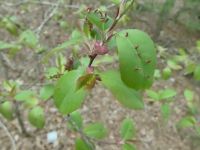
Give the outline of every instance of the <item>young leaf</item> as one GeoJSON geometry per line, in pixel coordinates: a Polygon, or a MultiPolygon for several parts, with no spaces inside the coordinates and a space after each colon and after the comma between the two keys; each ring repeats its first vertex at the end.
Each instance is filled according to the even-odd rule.
{"type": "Polygon", "coordinates": [[[92,89],[94,87],[96,80],[96,75],[94,74],[89,73],[89,74],[84,75],[80,77],[79,78],[77,82],[77,86],[76,89],[78,90],[84,87],[87,89],[92,89]]]}
{"type": "Polygon", "coordinates": [[[33,98],[35,95],[35,93],[29,90],[26,90],[22,91],[18,93],[17,94],[15,97],[16,100],[19,101],[26,101],[33,98]]]}
{"type": "Polygon", "coordinates": [[[186,89],[184,92],[184,96],[188,102],[189,102],[193,101],[194,96],[194,92],[190,90],[186,89]]]}
{"type": "Polygon", "coordinates": [[[159,94],[152,90],[146,90],[147,95],[154,100],[157,101],[159,100],[159,94]]]}
{"type": "Polygon", "coordinates": [[[200,81],[200,65],[196,67],[194,72],[194,76],[195,80],[200,81]]]}
{"type": "Polygon", "coordinates": [[[121,125],[120,130],[120,135],[123,140],[127,140],[132,139],[135,135],[135,131],[136,133],[135,128],[135,126],[133,121],[134,120],[130,119],[126,118],[128,119],[124,119],[121,125]]]}
{"type": "Polygon", "coordinates": [[[13,106],[11,102],[7,101],[6,101],[1,104],[0,105],[0,112],[6,119],[11,120],[13,119],[13,106]]]}
{"type": "Polygon", "coordinates": [[[83,88],[76,90],[77,81],[79,77],[80,77],[82,73],[78,70],[74,70],[64,74],[57,82],[56,87],[55,85],[54,100],[55,104],[59,111],[64,114],[68,114],[74,111],[80,107],[87,93],[83,88]]]}
{"type": "Polygon", "coordinates": [[[53,95],[54,91],[54,85],[50,84],[46,85],[45,86],[41,88],[40,93],[40,98],[44,100],[47,100],[53,95]]]}
{"type": "Polygon", "coordinates": [[[107,131],[103,124],[99,123],[90,123],[92,124],[88,124],[85,128],[84,126],[83,132],[88,136],[92,138],[99,139],[101,139],[105,137],[107,133],[107,131]]]}
{"type": "Polygon", "coordinates": [[[82,139],[81,138],[77,138],[75,141],[75,149],[78,150],[93,150],[92,146],[88,143],[82,139]]]}
{"type": "Polygon", "coordinates": [[[0,42],[0,50],[9,49],[19,49],[22,47],[16,43],[8,43],[1,41],[0,42]]]}
{"type": "Polygon", "coordinates": [[[161,105],[161,112],[164,119],[164,120],[168,120],[168,119],[170,116],[170,107],[168,103],[164,103],[166,104],[161,105]]]}
{"type": "Polygon", "coordinates": [[[113,21],[113,19],[107,16],[106,18],[103,18],[100,16],[101,15],[95,12],[91,12],[87,14],[87,18],[90,22],[96,26],[101,30],[105,30],[109,28],[111,25],[113,21]]]}
{"type": "Polygon", "coordinates": [[[177,64],[178,63],[173,60],[168,60],[167,63],[169,68],[173,69],[174,70],[179,70],[183,68],[181,66],[177,64]]]}
{"type": "Polygon", "coordinates": [[[172,73],[171,69],[168,67],[167,67],[163,69],[162,74],[162,78],[165,80],[169,79],[172,73]]]}
{"type": "Polygon", "coordinates": [[[177,94],[175,90],[171,89],[167,89],[163,90],[160,90],[159,93],[159,98],[160,100],[172,98],[173,97],[177,95],[175,94],[177,94]]]}
{"type": "Polygon", "coordinates": [[[196,120],[193,116],[188,116],[183,118],[177,123],[177,127],[181,128],[185,128],[192,127],[196,124],[197,121],[196,120]]]}
{"type": "MultiPolygon", "coordinates": [[[[83,120],[81,115],[79,111],[75,111],[71,113],[70,116],[71,121],[80,129],[82,128],[83,124],[83,120]]],[[[74,124],[69,124],[71,123],[68,124],[70,128],[74,128],[73,125],[74,124]]]]}
{"type": "Polygon", "coordinates": [[[140,95],[139,92],[136,91],[126,86],[122,81],[120,77],[120,74],[116,71],[108,71],[100,74],[100,79],[101,77],[102,82],[112,93],[120,103],[124,106],[128,108],[135,109],[142,109],[144,106],[140,95]]]}
{"type": "Polygon", "coordinates": [[[124,30],[120,32],[116,35],[116,39],[118,50],[119,56],[120,70],[122,81],[127,85],[132,88],[137,89],[144,89],[148,88],[152,85],[153,81],[154,72],[156,65],[156,53],[155,46],[153,42],[149,36],[144,32],[136,29],[127,29],[129,30],[124,30]]]}
{"type": "Polygon", "coordinates": [[[134,144],[132,144],[126,143],[122,145],[122,150],[136,150],[136,148],[134,144]]]}
{"type": "Polygon", "coordinates": [[[31,110],[28,115],[29,122],[34,126],[41,129],[42,128],[44,127],[45,123],[45,117],[44,113],[43,108],[42,108],[38,106],[36,107],[35,107],[32,109],[31,110]]]}
{"type": "Polygon", "coordinates": [[[37,37],[34,32],[30,30],[25,30],[27,31],[22,32],[20,36],[20,38],[21,42],[22,42],[26,45],[31,48],[36,48],[37,45],[39,41],[38,41],[37,37]]]}

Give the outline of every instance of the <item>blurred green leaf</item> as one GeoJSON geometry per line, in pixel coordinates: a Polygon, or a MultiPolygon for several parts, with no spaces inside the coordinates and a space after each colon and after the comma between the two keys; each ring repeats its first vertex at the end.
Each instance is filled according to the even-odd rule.
{"type": "Polygon", "coordinates": [[[127,140],[132,139],[135,135],[136,130],[135,132],[135,126],[133,120],[128,118],[126,119],[124,119],[121,125],[120,130],[120,135],[122,139],[126,141],[127,140]]]}
{"type": "Polygon", "coordinates": [[[23,90],[25,91],[20,91],[20,92],[16,94],[15,99],[18,101],[26,101],[33,98],[34,96],[35,98],[35,93],[33,91],[27,90],[23,90]]]}
{"type": "Polygon", "coordinates": [[[4,101],[4,102],[0,104],[0,112],[6,119],[11,120],[13,119],[13,112],[14,114],[13,104],[12,103],[8,101],[4,101]]]}
{"type": "Polygon", "coordinates": [[[122,105],[128,108],[135,109],[142,109],[144,106],[143,102],[141,98],[140,93],[128,87],[122,82],[119,72],[115,71],[107,71],[100,74],[100,77],[102,80],[103,85],[108,88],[117,99],[122,105]]]}
{"type": "Polygon", "coordinates": [[[194,76],[195,80],[200,81],[200,65],[199,65],[197,66],[196,67],[194,72],[194,76]]]}
{"type": "Polygon", "coordinates": [[[193,127],[196,123],[197,122],[195,118],[192,116],[185,116],[187,117],[183,117],[177,124],[177,127],[180,128],[184,128],[193,127]]]}
{"type": "Polygon", "coordinates": [[[126,143],[122,145],[122,150],[136,150],[136,148],[134,144],[132,144],[126,143]]]}
{"type": "Polygon", "coordinates": [[[48,100],[52,95],[53,97],[54,91],[54,85],[50,84],[48,84],[46,85],[40,89],[40,98],[43,100],[48,100]]]}
{"type": "Polygon", "coordinates": [[[69,124],[69,128],[72,128],[76,130],[76,129],[77,126],[80,130],[82,128],[83,124],[83,120],[81,115],[79,111],[75,111],[71,113],[70,116],[70,118],[71,122],[70,120],[68,126],[69,124]],[[76,127],[74,127],[74,123],[76,126],[76,127]]]}
{"type": "Polygon", "coordinates": [[[194,96],[194,92],[188,89],[187,89],[185,90],[184,91],[184,95],[187,101],[189,102],[193,101],[194,96]]]}
{"type": "Polygon", "coordinates": [[[159,98],[160,100],[172,98],[172,97],[176,96],[177,93],[176,92],[174,89],[166,89],[164,90],[160,90],[159,93],[159,98]]]}
{"type": "Polygon", "coordinates": [[[8,43],[1,41],[0,42],[0,50],[9,49],[19,49],[22,47],[18,44],[16,43],[8,43]]]}
{"type": "Polygon", "coordinates": [[[107,29],[112,25],[113,21],[113,19],[111,17],[107,16],[106,18],[102,18],[102,17],[99,13],[95,12],[91,12],[87,14],[87,18],[89,21],[90,22],[96,26],[101,30],[103,30],[103,31],[107,29]]]}
{"type": "Polygon", "coordinates": [[[102,123],[93,123],[86,125],[83,130],[83,132],[88,136],[92,138],[99,139],[100,139],[104,138],[107,134],[107,130],[102,123]]]}
{"type": "Polygon", "coordinates": [[[29,111],[28,118],[30,123],[34,126],[41,129],[42,128],[44,127],[45,123],[45,117],[43,108],[42,108],[38,106],[36,107],[35,107],[29,111]]]}
{"type": "Polygon", "coordinates": [[[29,30],[26,30],[22,32],[20,36],[20,41],[27,46],[31,48],[36,48],[38,43],[39,42],[37,37],[35,33],[33,31],[29,30]]]}
{"type": "Polygon", "coordinates": [[[178,70],[182,69],[182,67],[176,63],[176,62],[172,60],[168,60],[167,63],[169,68],[173,69],[174,70],[178,70]]]}
{"type": "Polygon", "coordinates": [[[171,76],[172,72],[170,68],[168,67],[167,67],[163,69],[162,74],[162,78],[165,80],[169,79],[171,76]]]}
{"type": "Polygon", "coordinates": [[[82,139],[81,138],[77,138],[75,141],[75,149],[78,150],[93,150],[92,146],[82,139]]]}
{"type": "Polygon", "coordinates": [[[152,90],[146,90],[147,95],[154,100],[157,101],[159,100],[159,94],[156,92],[152,90]]]}

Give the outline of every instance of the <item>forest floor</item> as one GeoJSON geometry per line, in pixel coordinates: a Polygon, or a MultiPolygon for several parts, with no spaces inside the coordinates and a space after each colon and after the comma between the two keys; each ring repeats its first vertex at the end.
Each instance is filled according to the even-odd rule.
{"type": "MultiPolygon", "coordinates": [[[[200,150],[200,138],[195,136],[195,134],[189,129],[182,131],[177,131],[176,124],[180,118],[186,114],[186,104],[184,99],[183,92],[186,88],[192,89],[196,94],[200,93],[200,85],[193,82],[193,79],[183,76],[181,71],[174,71],[170,80],[156,80],[152,88],[156,90],[167,88],[174,88],[177,92],[177,96],[173,99],[175,100],[171,105],[172,114],[167,123],[163,122],[160,111],[160,103],[149,103],[149,99],[145,94],[144,97],[145,109],[137,111],[124,108],[118,103],[108,90],[106,90],[99,82],[88,96],[80,110],[83,116],[85,123],[89,122],[100,121],[105,124],[109,131],[109,136],[103,141],[97,143],[97,150],[120,150],[119,145],[113,145],[109,143],[117,141],[119,136],[119,126],[123,119],[128,116],[135,121],[137,132],[136,141],[135,143],[138,150],[200,150]]],[[[73,132],[66,129],[66,122],[62,116],[57,111],[53,103],[49,101],[45,106],[46,118],[46,127],[42,130],[36,130],[25,120],[25,126],[27,130],[31,135],[29,138],[23,135],[16,119],[10,122],[6,121],[1,115],[0,120],[6,127],[16,143],[17,150],[73,150],[74,140],[76,136],[73,132]],[[47,141],[47,134],[52,131],[56,131],[58,134],[58,140],[53,144],[49,144],[47,141]]],[[[0,63],[0,84],[5,79],[21,80],[25,84],[27,88],[37,89],[38,87],[33,83],[38,83],[38,76],[40,76],[40,70],[42,69],[37,62],[40,58],[28,50],[25,50],[18,53],[13,59],[8,61],[10,65],[6,66],[0,63]]],[[[200,34],[194,33],[189,31],[184,27],[169,21],[163,26],[160,37],[157,37],[158,44],[166,48],[168,52],[176,53],[179,47],[189,49],[194,47],[197,40],[200,39],[200,34]]],[[[9,14],[20,16],[19,19],[26,25],[33,29],[39,25],[44,19],[42,14],[50,6],[45,6],[31,5],[26,12],[19,7],[12,7],[16,9],[10,10],[9,9],[9,14]]],[[[41,42],[47,44],[50,48],[66,40],[70,34],[67,30],[66,34],[52,18],[44,27],[41,36],[41,42]]],[[[142,19],[148,22],[141,22],[141,18],[137,20],[138,16],[132,16],[136,19],[133,24],[129,22],[128,26],[141,29],[146,31],[153,36],[155,29],[156,18],[151,14],[146,14],[142,14],[142,19]]],[[[10,139],[2,128],[0,128],[0,150],[11,150],[12,147],[10,139]]],[[[69,21],[69,26],[73,27],[77,25],[76,15],[73,14],[63,18],[69,21]]],[[[13,38],[7,35],[8,34],[0,29],[0,40],[4,40],[6,41],[13,38]]],[[[158,69],[163,69],[163,65],[167,63],[160,59],[158,61],[158,69]]],[[[27,113],[21,107],[22,117],[27,118],[27,113]]],[[[5,10],[0,10],[1,14],[8,13],[7,7],[5,10]]],[[[196,95],[195,99],[199,100],[200,96],[196,95]]],[[[67,14],[68,11],[63,11],[67,14]]]]}

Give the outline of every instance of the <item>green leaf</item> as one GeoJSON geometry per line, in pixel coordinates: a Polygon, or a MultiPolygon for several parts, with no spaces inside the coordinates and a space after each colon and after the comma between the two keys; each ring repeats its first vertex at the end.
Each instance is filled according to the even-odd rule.
{"type": "Polygon", "coordinates": [[[20,92],[16,94],[15,99],[18,101],[26,101],[35,97],[35,93],[29,90],[23,90],[25,91],[20,91],[20,92]]]}
{"type": "Polygon", "coordinates": [[[73,124],[75,124],[77,128],[78,127],[80,130],[82,128],[83,124],[83,120],[81,115],[79,111],[75,111],[71,113],[70,115],[70,119],[73,123],[70,122],[70,120],[68,126],[69,124],[69,128],[73,128],[76,129],[73,124]]]}
{"type": "Polygon", "coordinates": [[[166,89],[164,90],[160,90],[159,93],[159,98],[160,100],[172,98],[172,97],[176,96],[177,93],[176,92],[174,89],[166,89]]]}
{"type": "Polygon", "coordinates": [[[183,118],[177,123],[177,127],[180,128],[184,128],[193,127],[196,123],[197,122],[195,118],[192,116],[187,116],[183,118]]]}
{"type": "Polygon", "coordinates": [[[116,35],[116,39],[118,50],[119,56],[120,70],[122,81],[127,85],[132,88],[137,89],[144,89],[149,88],[152,84],[153,82],[154,72],[156,65],[156,53],[155,46],[153,42],[149,36],[144,32],[136,29],[128,29],[120,32],[116,35]]]}
{"type": "Polygon", "coordinates": [[[154,100],[157,101],[159,100],[159,94],[156,92],[152,90],[146,90],[147,95],[154,100]]]}
{"type": "Polygon", "coordinates": [[[143,102],[139,93],[139,92],[136,91],[126,86],[122,81],[120,77],[120,74],[116,71],[108,71],[100,74],[100,75],[103,85],[108,88],[120,103],[124,106],[128,108],[135,109],[142,109],[144,106],[143,102]]]}
{"type": "Polygon", "coordinates": [[[85,127],[84,127],[83,131],[86,135],[90,137],[90,138],[101,139],[105,137],[107,133],[107,131],[103,124],[101,123],[93,123],[89,124],[85,127]]]}
{"type": "Polygon", "coordinates": [[[18,44],[16,43],[8,43],[1,41],[0,42],[0,50],[9,49],[19,49],[22,47],[18,44]]]}
{"type": "Polygon", "coordinates": [[[166,80],[170,78],[172,73],[170,68],[168,67],[167,67],[163,69],[162,73],[162,77],[165,81],[166,80]]]}
{"type": "Polygon", "coordinates": [[[35,107],[32,109],[31,110],[28,115],[29,122],[34,126],[41,129],[42,128],[44,127],[45,123],[45,117],[44,113],[43,108],[42,108],[38,106],[36,107],[35,107]]]}
{"type": "Polygon", "coordinates": [[[29,30],[26,30],[22,32],[20,36],[20,41],[24,44],[31,48],[36,48],[39,41],[38,41],[37,37],[33,31],[29,30]]]}
{"type": "Polygon", "coordinates": [[[12,103],[8,101],[4,101],[1,105],[0,103],[0,112],[6,119],[11,120],[13,119],[13,104],[12,103]]]}
{"type": "Polygon", "coordinates": [[[82,139],[81,138],[77,138],[75,141],[75,149],[78,150],[93,150],[92,146],[88,143],[82,139]]]}
{"type": "Polygon", "coordinates": [[[161,105],[161,112],[164,119],[164,120],[168,120],[170,116],[170,107],[168,103],[164,103],[166,104],[161,105]]]}
{"type": "Polygon", "coordinates": [[[126,143],[122,145],[122,150],[136,150],[136,148],[134,144],[132,144],[126,143]]]}
{"type": "Polygon", "coordinates": [[[47,85],[46,85],[40,89],[40,98],[43,100],[48,100],[52,95],[53,97],[54,91],[54,85],[50,84],[49,84],[47,85]]]}
{"type": "Polygon", "coordinates": [[[76,90],[77,81],[80,76],[83,73],[78,70],[74,70],[64,74],[57,82],[56,87],[55,85],[54,100],[55,104],[59,111],[63,114],[68,114],[76,110],[81,107],[82,102],[83,102],[85,97],[87,93],[85,89],[82,88],[78,90],[76,90]]]}
{"type": "Polygon", "coordinates": [[[184,95],[187,101],[189,102],[193,101],[194,96],[194,92],[190,90],[186,89],[184,92],[184,95]]]}
{"type": "Polygon", "coordinates": [[[172,60],[168,60],[167,63],[169,68],[173,69],[174,70],[178,70],[182,69],[182,67],[176,63],[176,62],[172,60]]]}
{"type": "Polygon", "coordinates": [[[95,12],[91,12],[87,14],[87,18],[90,22],[96,26],[101,30],[105,30],[109,28],[112,24],[113,23],[113,19],[112,18],[108,16],[102,19],[101,18],[103,17],[99,16],[101,15],[95,12]]]}
{"type": "Polygon", "coordinates": [[[196,63],[191,61],[192,62],[187,63],[185,67],[184,74],[185,75],[186,75],[190,74],[194,72],[196,67],[196,63]]]}
{"type": "Polygon", "coordinates": [[[135,128],[135,126],[133,121],[134,120],[130,119],[126,118],[128,119],[124,119],[121,125],[120,130],[120,135],[123,140],[127,140],[132,139],[135,135],[135,131],[136,133],[135,128]]]}
{"type": "Polygon", "coordinates": [[[121,1],[119,0],[111,0],[114,4],[119,5],[121,1]]]}
{"type": "Polygon", "coordinates": [[[194,75],[195,80],[200,81],[200,65],[199,65],[195,68],[194,75]]]}

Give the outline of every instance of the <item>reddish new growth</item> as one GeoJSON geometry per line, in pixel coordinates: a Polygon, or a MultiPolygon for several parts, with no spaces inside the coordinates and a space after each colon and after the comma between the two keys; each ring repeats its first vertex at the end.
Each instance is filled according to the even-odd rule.
{"type": "Polygon", "coordinates": [[[107,53],[108,53],[108,49],[106,45],[102,42],[98,41],[96,41],[94,45],[94,53],[98,55],[103,55],[107,53]]]}

